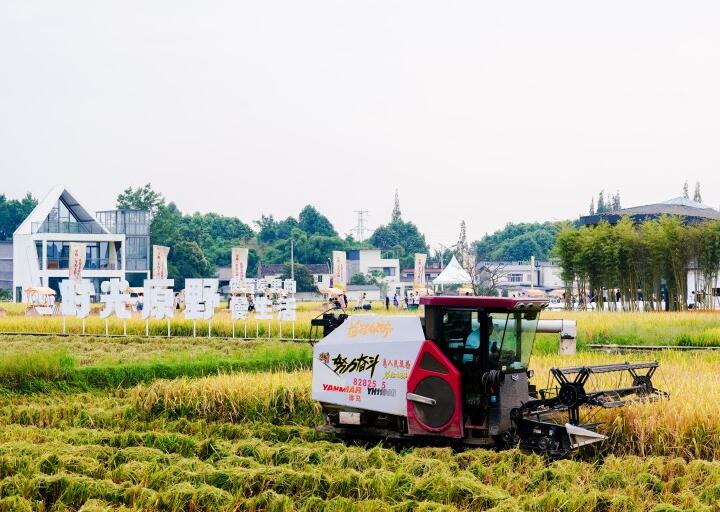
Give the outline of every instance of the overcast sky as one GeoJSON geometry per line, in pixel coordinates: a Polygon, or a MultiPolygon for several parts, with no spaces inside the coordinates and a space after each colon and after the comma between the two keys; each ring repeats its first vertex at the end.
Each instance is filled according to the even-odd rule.
{"type": "Polygon", "coordinates": [[[624,206],[654,202],[680,195],[684,180],[701,181],[704,201],[717,209],[720,198],[720,2],[693,2],[407,1],[112,1],[3,0],[0,4],[0,191],[14,198],[28,191],[41,198],[54,184],[64,184],[93,209],[111,208],[120,189],[149,182],[186,212],[215,211],[251,222],[262,214],[294,215],[309,202],[328,216],[341,233],[347,233],[357,220],[353,210],[367,209],[370,228],[389,220],[394,190],[399,188],[403,217],[415,221],[432,244],[455,242],[463,218],[473,239],[511,222],[566,219],[586,211],[593,193],[620,190],[624,206]]]}

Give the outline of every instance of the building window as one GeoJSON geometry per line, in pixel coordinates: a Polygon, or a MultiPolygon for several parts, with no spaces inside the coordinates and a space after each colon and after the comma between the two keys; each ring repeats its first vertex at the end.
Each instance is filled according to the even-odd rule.
{"type": "Polygon", "coordinates": [[[523,274],[517,273],[511,273],[507,274],[507,281],[513,283],[518,283],[523,282],[523,274]]]}

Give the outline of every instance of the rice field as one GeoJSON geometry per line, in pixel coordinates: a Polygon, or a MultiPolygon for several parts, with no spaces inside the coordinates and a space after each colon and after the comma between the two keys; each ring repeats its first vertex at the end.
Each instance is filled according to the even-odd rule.
{"type": "MultiPolygon", "coordinates": [[[[578,346],[582,348],[589,344],[600,344],[720,347],[720,311],[684,312],[675,313],[655,312],[642,313],[575,311],[544,312],[542,318],[559,318],[578,321],[578,346]]],[[[169,330],[171,337],[184,337],[253,338],[309,339],[310,335],[310,320],[325,311],[324,303],[299,303],[296,322],[256,321],[252,313],[247,321],[232,321],[227,310],[219,308],[211,322],[184,320],[179,312],[169,323],[164,320],[151,320],[147,323],[136,315],[125,323],[114,317],[106,322],[95,314],[87,318],[84,323],[84,334],[97,337],[111,335],[146,336],[167,337],[169,330]]],[[[6,311],[6,316],[0,316],[0,333],[83,334],[83,322],[70,317],[64,321],[59,317],[26,317],[24,306],[20,304],[0,303],[0,307],[6,311]]],[[[557,350],[557,337],[553,335],[538,335],[537,350],[551,354],[557,350]]],[[[403,310],[385,310],[383,304],[375,303],[373,312],[384,314],[419,314],[403,310]]]]}
{"type": "MultiPolygon", "coordinates": [[[[70,511],[131,510],[170,511],[325,511],[471,511],[633,511],[720,510],[720,352],[630,354],[623,356],[584,352],[569,358],[552,354],[558,347],[550,335],[542,338],[531,363],[537,385],[545,386],[549,367],[656,358],[662,363],[654,384],[672,395],[668,401],[593,412],[610,439],[600,448],[581,451],[571,459],[552,462],[513,449],[508,451],[345,444],[312,428],[322,420],[310,393],[310,347],[305,343],[208,337],[5,336],[0,334],[0,510],[70,511]]],[[[578,318],[582,336],[589,340],[646,332],[645,342],[659,344],[662,334],[710,336],[717,318],[711,313],[658,316],[614,313],[566,313],[557,316],[578,318]]],[[[13,315],[1,319],[36,320],[13,315]]]]}
{"type": "MultiPolygon", "coordinates": [[[[720,493],[720,462],[673,448],[674,453],[640,455],[615,443],[606,453],[553,462],[514,450],[497,452],[479,449],[454,451],[449,448],[416,448],[400,450],[378,446],[351,446],[312,430],[319,414],[309,397],[309,373],[302,372],[240,373],[195,379],[162,380],[129,388],[87,392],[10,393],[0,399],[0,510],[289,510],[403,510],[439,510],[624,511],[717,510],[720,493]]],[[[701,398],[686,406],[672,400],[669,405],[689,424],[696,420],[691,411],[701,398]]],[[[627,425],[636,425],[637,413],[621,412],[627,425]]],[[[707,360],[707,372],[717,362],[707,360]]],[[[669,367],[686,363],[668,361],[669,367]]],[[[541,364],[554,364],[550,357],[541,364]]]]}

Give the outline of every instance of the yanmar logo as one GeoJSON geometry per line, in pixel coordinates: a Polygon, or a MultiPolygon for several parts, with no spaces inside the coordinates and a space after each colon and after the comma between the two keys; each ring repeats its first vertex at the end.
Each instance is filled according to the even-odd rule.
{"type": "Polygon", "coordinates": [[[387,321],[378,321],[365,322],[359,319],[355,319],[350,322],[347,335],[352,338],[364,336],[380,335],[386,338],[390,335],[393,329],[392,323],[387,321]]]}
{"type": "Polygon", "coordinates": [[[322,384],[323,391],[335,392],[350,393],[361,393],[361,386],[342,386],[330,384],[322,384]]]}

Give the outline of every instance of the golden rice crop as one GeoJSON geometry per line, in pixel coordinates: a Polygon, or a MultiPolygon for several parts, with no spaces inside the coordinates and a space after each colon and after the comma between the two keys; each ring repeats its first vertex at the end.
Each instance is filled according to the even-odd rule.
{"type": "MultiPolygon", "coordinates": [[[[581,345],[593,343],[635,345],[633,344],[720,346],[720,314],[715,312],[616,312],[563,311],[543,313],[542,318],[561,318],[578,321],[578,341],[581,345]]],[[[25,317],[22,305],[3,303],[0,306],[8,310],[8,315],[0,318],[0,333],[45,333],[58,334],[63,332],[63,320],[59,317],[25,317]]],[[[293,336],[291,322],[279,322],[276,318],[271,321],[256,321],[252,312],[247,322],[235,321],[235,337],[278,337],[289,338],[293,336]]],[[[326,309],[325,305],[320,303],[300,303],[294,333],[295,338],[306,339],[310,336],[310,320],[326,309]]],[[[108,320],[108,334],[115,335],[145,336],[147,323],[136,315],[125,323],[113,317],[108,320]]],[[[219,309],[212,321],[212,336],[231,337],[233,333],[233,324],[227,309],[219,309]]],[[[182,313],[177,313],[170,323],[170,335],[175,336],[193,336],[193,321],[183,319],[182,313]]],[[[105,336],[106,323],[95,314],[85,320],[85,334],[105,336]]],[[[151,336],[168,336],[168,322],[164,320],[150,320],[148,331],[151,336]]],[[[65,333],[81,334],[83,321],[69,317],[65,322],[65,333]]],[[[208,321],[195,321],[195,332],[198,337],[208,337],[208,321]]],[[[385,310],[383,305],[374,305],[374,312],[382,314],[418,314],[406,311],[385,310]]],[[[542,335],[542,340],[552,339],[555,344],[557,336],[542,335]]]]}
{"type": "MultiPolygon", "coordinates": [[[[311,436],[311,429],[293,431],[261,422],[226,423],[221,420],[195,420],[132,416],[133,392],[121,392],[112,398],[92,394],[43,396],[0,397],[0,510],[198,510],[314,510],[381,511],[448,510],[544,511],[715,510],[720,493],[720,462],[661,457],[609,456],[595,462],[568,460],[552,462],[513,450],[495,452],[479,449],[461,451],[428,447],[403,450],[342,444],[311,436]],[[17,423],[8,409],[45,407],[51,400],[67,410],[41,429],[34,423],[17,423]],[[83,414],[84,409],[102,421],[89,422],[83,414]],[[116,409],[116,413],[102,417],[100,409],[116,409]]],[[[285,385],[281,380],[272,387],[285,385]]]]}
{"type": "MultiPolygon", "coordinates": [[[[712,459],[720,456],[720,381],[720,353],[665,353],[651,354],[660,361],[661,367],[654,380],[655,386],[670,393],[670,399],[612,409],[584,408],[585,419],[604,422],[603,430],[610,438],[603,449],[616,454],[659,455],[712,459]]],[[[310,394],[310,372],[297,372],[237,374],[199,379],[164,380],[136,388],[133,395],[138,408],[152,414],[167,413],[174,417],[183,416],[228,420],[265,418],[273,422],[296,422],[308,425],[320,420],[310,394]]],[[[582,353],[574,357],[540,356],[533,359],[531,366],[535,371],[535,382],[543,388],[548,382],[545,377],[550,367],[625,361],[628,357],[598,353],[582,353]]],[[[602,389],[615,384],[607,379],[589,382],[602,389]]]]}
{"type": "Polygon", "coordinates": [[[195,379],[159,380],[147,386],[140,386],[135,389],[132,395],[138,408],[149,413],[168,413],[174,417],[184,416],[199,417],[228,421],[255,420],[289,423],[293,422],[306,423],[319,420],[319,408],[310,395],[310,387],[311,377],[309,372],[275,372],[273,373],[240,373],[195,379]]]}
{"type": "Polygon", "coordinates": [[[720,312],[706,311],[680,312],[604,312],[582,311],[560,311],[556,312],[544,312],[540,318],[551,318],[576,320],[578,330],[578,341],[582,343],[641,345],[675,345],[684,337],[706,335],[706,340],[711,339],[720,347],[720,337],[717,332],[720,327],[720,312]]]}
{"type": "MultiPolygon", "coordinates": [[[[567,366],[583,364],[600,364],[633,360],[658,360],[661,366],[653,380],[654,386],[671,394],[669,398],[650,403],[635,404],[615,409],[593,409],[594,414],[593,420],[605,422],[604,432],[610,436],[607,448],[615,454],[660,455],[680,456],[688,459],[697,458],[713,459],[720,456],[720,396],[720,353],[682,353],[668,352],[640,355],[610,355],[603,353],[582,353],[572,358],[557,356],[541,356],[533,358],[530,366],[535,370],[537,384],[546,385],[543,375],[553,366],[567,366]]],[[[595,380],[596,389],[613,386],[612,377],[608,376],[604,379],[595,380]]]]}

